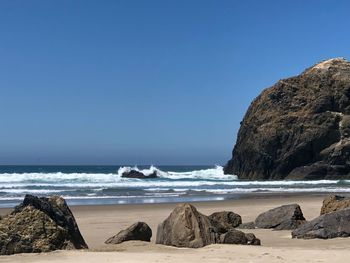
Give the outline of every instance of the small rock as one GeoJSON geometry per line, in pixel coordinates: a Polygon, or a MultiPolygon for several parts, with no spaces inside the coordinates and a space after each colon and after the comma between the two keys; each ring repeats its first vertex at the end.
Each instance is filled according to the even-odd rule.
{"type": "Polygon", "coordinates": [[[250,233],[247,234],[241,231],[234,229],[230,229],[229,231],[221,235],[220,236],[220,243],[225,244],[234,244],[253,245],[259,245],[261,244],[260,240],[256,238],[254,234],[250,233]]]}
{"type": "Polygon", "coordinates": [[[221,212],[216,212],[210,215],[209,218],[212,222],[212,224],[216,226],[220,231],[221,232],[227,232],[228,230],[229,229],[234,228],[240,225],[242,222],[241,216],[233,212],[230,212],[225,211],[221,212]]]}
{"type": "Polygon", "coordinates": [[[152,235],[152,231],[151,229],[146,223],[142,222],[137,222],[126,229],[121,231],[116,235],[110,238],[105,241],[106,244],[118,244],[126,241],[133,240],[137,240],[150,242],[152,235]]]}

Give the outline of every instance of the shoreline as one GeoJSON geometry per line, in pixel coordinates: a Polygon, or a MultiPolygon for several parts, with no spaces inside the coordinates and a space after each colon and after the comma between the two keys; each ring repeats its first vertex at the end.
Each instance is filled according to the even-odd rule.
{"type": "MultiPolygon", "coordinates": [[[[122,200],[112,197],[79,199],[79,198],[68,199],[63,196],[70,207],[83,207],[114,206],[137,205],[154,205],[161,204],[168,205],[182,203],[207,203],[228,202],[236,200],[245,200],[273,198],[279,197],[283,198],[288,197],[322,197],[333,194],[345,196],[350,196],[350,192],[315,192],[281,192],[241,193],[233,195],[217,195],[210,197],[197,195],[199,196],[184,198],[173,198],[169,197],[159,198],[145,198],[141,197],[136,199],[137,200],[142,200],[145,202],[135,202],[135,198],[134,197],[126,198],[122,200]],[[153,200],[161,200],[159,203],[153,200]],[[106,200],[110,200],[110,202],[106,202],[106,200]]],[[[23,197],[15,200],[0,200],[0,216],[1,214],[1,210],[10,210],[20,203],[23,200],[24,196],[23,197]]]]}

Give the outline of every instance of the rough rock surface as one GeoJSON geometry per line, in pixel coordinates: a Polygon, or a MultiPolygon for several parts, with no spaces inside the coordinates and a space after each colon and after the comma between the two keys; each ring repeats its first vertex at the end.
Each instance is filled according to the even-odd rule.
{"type": "Polygon", "coordinates": [[[306,223],[301,226],[293,231],[292,232],[292,238],[298,238],[311,239],[316,238],[325,239],[339,237],[346,237],[350,236],[350,208],[341,210],[325,214],[322,215],[313,220],[306,223]]]}
{"type": "Polygon", "coordinates": [[[221,212],[216,212],[210,215],[209,218],[212,222],[212,224],[216,226],[218,228],[222,228],[227,231],[226,229],[234,228],[240,225],[242,222],[241,216],[233,212],[223,211],[221,212]]]}
{"type": "Polygon", "coordinates": [[[261,214],[257,217],[255,221],[255,227],[260,228],[268,229],[272,228],[276,230],[290,230],[294,229],[298,227],[306,222],[302,212],[300,206],[296,204],[292,204],[288,205],[284,205],[270,210],[261,214]]]}
{"type": "Polygon", "coordinates": [[[324,199],[320,214],[324,214],[340,210],[348,208],[350,208],[350,198],[348,198],[341,196],[334,195],[330,195],[324,199]]]}
{"type": "Polygon", "coordinates": [[[152,235],[152,231],[151,229],[146,223],[142,222],[137,222],[126,229],[121,231],[116,235],[110,238],[105,241],[106,244],[118,244],[126,241],[135,240],[146,241],[150,242],[152,235]]]}
{"type": "Polygon", "coordinates": [[[216,243],[217,235],[208,217],[198,212],[196,208],[189,204],[178,204],[167,219],[160,224],[159,224],[157,232],[156,241],[157,244],[161,244],[179,247],[184,247],[197,248],[205,246],[214,243],[216,243]]]}
{"type": "Polygon", "coordinates": [[[254,229],[256,228],[255,223],[256,222],[248,222],[240,224],[237,228],[242,229],[254,229]]]}
{"type": "Polygon", "coordinates": [[[350,63],[342,58],[335,58],[320,63],[306,70],[300,75],[278,81],[275,85],[263,91],[251,104],[242,122],[238,134],[236,143],[232,153],[232,159],[225,165],[224,173],[237,175],[242,179],[333,179],[350,178],[350,63]]]}
{"type": "Polygon", "coordinates": [[[155,172],[151,173],[153,174],[146,175],[141,172],[134,170],[129,170],[131,171],[123,172],[121,177],[125,178],[142,179],[151,179],[158,178],[157,173],[155,172]]]}
{"type": "Polygon", "coordinates": [[[156,241],[157,244],[162,244],[171,246],[182,247],[197,248],[216,243],[239,244],[243,244],[260,245],[260,240],[256,238],[253,234],[246,234],[240,231],[233,229],[231,226],[227,229],[221,225],[217,227],[217,221],[212,221],[206,216],[198,212],[196,208],[189,204],[178,204],[169,217],[158,226],[156,241]]]}
{"type": "Polygon", "coordinates": [[[239,231],[235,229],[230,229],[230,230],[220,236],[220,242],[218,243],[227,244],[240,244],[257,245],[261,245],[261,243],[260,239],[256,238],[254,234],[250,233],[245,233],[241,231],[239,231]]]}
{"type": "Polygon", "coordinates": [[[57,196],[53,196],[49,198],[40,198],[30,195],[26,195],[22,204],[16,207],[12,213],[4,217],[0,222],[0,254],[5,255],[19,253],[46,252],[61,249],[79,249],[88,248],[80,232],[73,215],[63,198],[57,196]]]}

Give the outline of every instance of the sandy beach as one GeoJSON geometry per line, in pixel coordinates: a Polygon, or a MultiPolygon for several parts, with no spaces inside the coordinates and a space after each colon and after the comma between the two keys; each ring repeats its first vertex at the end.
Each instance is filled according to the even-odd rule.
{"type": "MultiPolygon", "coordinates": [[[[189,249],[170,247],[155,244],[155,238],[157,225],[168,216],[176,204],[171,203],[167,204],[119,205],[91,206],[72,206],[71,208],[75,216],[82,234],[89,246],[89,250],[83,251],[57,251],[49,253],[35,254],[22,254],[0,257],[0,262],[103,262],[225,262],[229,261],[240,262],[344,262],[350,257],[350,238],[339,238],[327,240],[304,240],[292,239],[289,231],[255,230],[244,230],[248,232],[252,232],[263,241],[261,246],[223,245],[212,245],[198,249],[189,249]],[[137,221],[143,221],[149,224],[153,231],[152,242],[129,241],[118,245],[105,245],[104,240],[137,221]]],[[[305,217],[309,220],[319,215],[320,209],[324,195],[282,196],[270,196],[227,201],[193,203],[201,213],[209,214],[215,211],[229,210],[241,214],[244,223],[253,220],[258,214],[272,208],[283,204],[296,203],[301,205],[305,217]]],[[[2,216],[11,210],[1,208],[0,212],[2,216]]]]}

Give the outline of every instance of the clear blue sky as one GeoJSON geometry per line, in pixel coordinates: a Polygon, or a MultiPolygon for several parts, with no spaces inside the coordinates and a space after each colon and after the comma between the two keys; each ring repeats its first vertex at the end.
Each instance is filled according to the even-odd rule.
{"type": "Polygon", "coordinates": [[[321,60],[339,56],[350,58],[350,4],[345,1],[259,1],[150,0],[112,1],[32,1],[1,0],[0,8],[0,164],[224,164],[230,157],[240,122],[252,99],[279,79],[298,74],[304,69],[321,60]]]}

